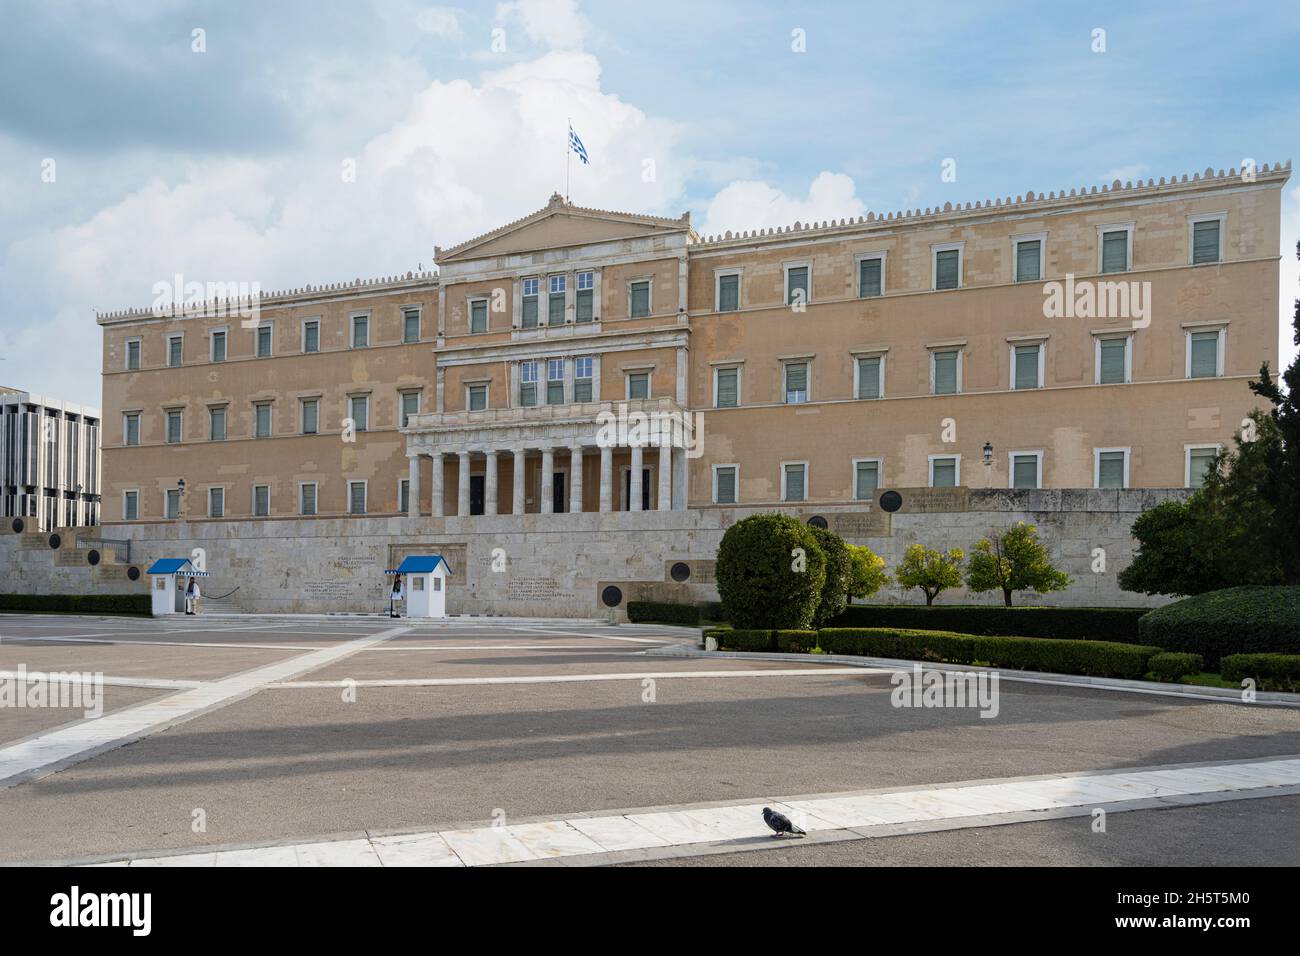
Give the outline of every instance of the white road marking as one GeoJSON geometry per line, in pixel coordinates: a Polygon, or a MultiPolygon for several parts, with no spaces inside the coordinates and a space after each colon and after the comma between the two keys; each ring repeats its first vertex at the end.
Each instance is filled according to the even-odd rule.
{"type": "Polygon", "coordinates": [[[346,686],[367,687],[408,687],[508,684],[566,683],[652,679],[689,678],[737,678],[842,675],[866,676],[877,672],[866,668],[816,668],[810,667],[802,669],[747,670],[739,671],[653,671],[598,674],[530,675],[489,677],[380,679],[301,681],[284,681],[268,685],[277,688],[304,689],[334,688],[346,686]]]}
{"type": "Polygon", "coordinates": [[[307,645],[282,645],[278,644],[201,642],[191,641],[162,641],[95,637],[57,636],[26,636],[21,638],[10,638],[10,646],[19,641],[27,643],[68,643],[82,645],[88,644],[153,646],[166,647],[202,647],[211,648],[286,650],[309,651],[317,648],[307,645]]]}
{"type": "Polygon", "coordinates": [[[1022,822],[1024,812],[1102,807],[1113,813],[1150,807],[1133,801],[1175,796],[1193,804],[1196,797],[1237,800],[1269,795],[1268,790],[1300,787],[1300,756],[1209,766],[1157,767],[1006,780],[989,784],[973,782],[903,791],[855,792],[820,797],[749,800],[735,804],[682,807],[415,834],[121,859],[92,865],[218,865],[278,866],[331,865],[401,865],[480,866],[576,857],[598,864],[611,855],[635,850],[688,851],[706,845],[713,853],[745,848],[789,845],[788,840],[773,840],[760,815],[764,805],[783,813],[812,836],[836,833],[849,838],[888,834],[880,829],[907,823],[909,832],[1022,822]]]}
{"type": "Polygon", "coordinates": [[[45,775],[104,751],[116,748],[250,695],[270,685],[324,666],[407,631],[406,627],[397,627],[348,642],[334,645],[201,685],[164,698],[59,728],[0,749],[0,788],[45,775]]]}
{"type": "Polygon", "coordinates": [[[540,634],[552,634],[558,636],[578,636],[646,644],[663,644],[671,642],[659,639],[641,638],[627,636],[618,636],[601,633],[558,630],[548,628],[516,626],[518,627],[508,627],[509,630],[540,634]]]}
{"type": "MultiPolygon", "coordinates": [[[[52,677],[57,680],[77,684],[94,683],[110,686],[173,689],[186,689],[198,687],[207,682],[195,680],[140,677],[120,677],[104,675],[90,675],[90,679],[86,680],[86,673],[73,671],[59,672],[25,671],[23,675],[28,682],[42,681],[52,677]]],[[[19,673],[11,670],[0,670],[0,680],[17,680],[19,673]]]]}

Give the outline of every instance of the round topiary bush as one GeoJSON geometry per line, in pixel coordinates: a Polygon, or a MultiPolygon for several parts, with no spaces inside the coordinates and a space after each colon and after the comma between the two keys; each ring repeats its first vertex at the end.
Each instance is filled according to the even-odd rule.
{"type": "Polygon", "coordinates": [[[819,605],[814,613],[813,626],[819,628],[841,613],[846,605],[852,561],[851,554],[844,540],[828,529],[811,526],[809,528],[826,557],[826,568],[825,581],[821,590],[819,605]]]}
{"type": "Polygon", "coordinates": [[[1151,673],[1157,681],[1175,683],[1180,682],[1182,678],[1200,673],[1205,665],[1200,654],[1165,652],[1153,655],[1148,664],[1151,673]]]}
{"type": "Polygon", "coordinates": [[[808,629],[820,602],[826,575],[826,557],[811,529],[788,515],[769,513],[751,516],[735,523],[726,531],[719,547],[715,570],[718,590],[727,620],[737,629],[808,629]]]}
{"type": "Polygon", "coordinates": [[[1300,653],[1300,586],[1241,586],[1196,595],[1146,613],[1138,622],[1139,642],[1168,651],[1201,654],[1208,669],[1217,670],[1223,656],[1244,653],[1300,653]]]}

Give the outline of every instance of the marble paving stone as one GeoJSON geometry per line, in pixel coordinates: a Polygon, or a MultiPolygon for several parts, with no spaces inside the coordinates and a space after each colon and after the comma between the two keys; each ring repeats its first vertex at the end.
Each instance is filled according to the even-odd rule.
{"type": "Polygon", "coordinates": [[[440,834],[466,866],[488,865],[538,859],[534,853],[504,827],[485,827],[467,830],[445,831],[440,834]]]}
{"type": "Polygon", "coordinates": [[[382,865],[388,867],[424,866],[441,867],[461,867],[465,865],[438,833],[420,834],[371,838],[371,843],[382,865]]]}
{"type": "Polygon", "coordinates": [[[722,834],[724,839],[741,839],[760,836],[770,836],[773,832],[767,825],[762,816],[762,810],[764,806],[774,809],[772,803],[723,807],[717,807],[686,811],[685,815],[695,820],[712,831],[722,834]]]}
{"type": "Polygon", "coordinates": [[[258,867],[262,866],[295,867],[299,865],[299,857],[294,846],[275,846],[229,851],[221,851],[216,854],[216,866],[221,867],[235,866],[240,867],[258,867]]]}
{"type": "Polygon", "coordinates": [[[216,866],[217,852],[209,852],[172,856],[137,859],[129,862],[131,867],[212,867],[216,866]]]}
{"type": "Polygon", "coordinates": [[[790,804],[792,812],[786,815],[808,832],[882,824],[890,821],[884,816],[874,813],[870,809],[871,797],[846,797],[842,798],[823,798],[807,801],[796,801],[790,804]]]}
{"type": "Polygon", "coordinates": [[[608,816],[610,817],[577,818],[566,821],[572,826],[592,839],[608,852],[669,846],[669,842],[652,833],[644,827],[622,816],[608,816]]]}
{"type": "Polygon", "coordinates": [[[676,845],[705,842],[726,839],[725,835],[693,818],[684,812],[674,811],[668,812],[628,815],[628,819],[644,827],[671,845],[676,845]]]}
{"type": "Polygon", "coordinates": [[[511,825],[506,829],[539,858],[589,854],[602,852],[602,847],[588,836],[577,830],[564,821],[551,821],[538,823],[511,825]]]}

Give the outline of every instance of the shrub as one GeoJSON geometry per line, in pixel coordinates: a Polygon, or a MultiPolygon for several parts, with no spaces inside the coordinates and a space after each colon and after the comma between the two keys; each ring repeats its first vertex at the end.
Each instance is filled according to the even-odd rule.
{"type": "Polygon", "coordinates": [[[151,594],[140,594],[0,594],[0,611],[51,613],[91,613],[138,615],[152,615],[151,594]]]}
{"type": "Polygon", "coordinates": [[[1300,692],[1300,655],[1265,654],[1237,654],[1224,657],[1221,662],[1221,674],[1224,680],[1236,683],[1248,678],[1255,680],[1258,690],[1300,692]]]}
{"type": "Polygon", "coordinates": [[[813,630],[783,630],[774,632],[777,649],[782,652],[791,653],[811,653],[814,648],[818,646],[818,632],[813,630]]]}
{"type": "Polygon", "coordinates": [[[1149,665],[1152,674],[1157,681],[1177,683],[1185,677],[1201,673],[1204,669],[1204,660],[1200,654],[1167,652],[1155,654],[1150,660],[1149,665]]]}
{"type": "Polygon", "coordinates": [[[1125,643],[1138,643],[1138,620],[1150,610],[1143,608],[1089,608],[956,606],[928,607],[916,605],[849,605],[830,625],[834,627],[888,627],[908,629],[949,631],[977,635],[1002,635],[1042,638],[1104,640],[1125,643]]]}
{"type": "Polygon", "coordinates": [[[820,599],[812,621],[813,627],[821,627],[841,612],[846,606],[852,568],[852,557],[847,545],[838,535],[829,530],[810,526],[809,528],[826,557],[825,580],[820,593],[820,599]]]}
{"type": "Polygon", "coordinates": [[[696,605],[664,602],[632,601],[627,604],[628,621],[633,622],[647,622],[693,626],[698,626],[700,622],[700,610],[696,605]]]}
{"type": "Polygon", "coordinates": [[[810,626],[819,603],[826,575],[826,558],[811,529],[788,515],[765,513],[751,516],[735,523],[725,533],[719,547],[716,566],[717,585],[726,619],[739,629],[800,629],[810,626]]]}
{"type": "Polygon", "coordinates": [[[1168,650],[1201,654],[1210,670],[1217,670],[1222,657],[1233,654],[1268,653],[1300,653],[1300,586],[1244,586],[1209,592],[1184,599],[1149,612],[1139,622],[1139,642],[1168,650]]]}
{"type": "Polygon", "coordinates": [[[965,664],[983,664],[1010,669],[1133,679],[1140,679],[1148,672],[1150,659],[1159,651],[1147,646],[1098,641],[968,635],[948,632],[879,628],[874,629],[830,628],[819,632],[819,646],[828,653],[965,664]]]}
{"type": "Polygon", "coordinates": [[[766,652],[776,650],[775,631],[767,629],[742,629],[717,628],[704,631],[704,637],[713,637],[717,642],[719,650],[766,652]]]}
{"type": "Polygon", "coordinates": [[[850,564],[848,593],[850,597],[861,600],[871,597],[891,581],[891,576],[885,569],[885,559],[877,555],[865,546],[848,544],[850,564]]]}
{"type": "Polygon", "coordinates": [[[1047,549],[1039,542],[1036,526],[1020,520],[1004,531],[995,531],[977,543],[971,553],[966,576],[968,589],[976,593],[994,590],[1002,591],[1005,607],[1012,607],[1012,594],[1019,590],[1030,590],[1040,593],[1063,590],[1069,585],[1070,577],[1052,566],[1047,549]]]}
{"type": "Polygon", "coordinates": [[[725,616],[721,602],[700,602],[698,608],[701,620],[716,621],[721,621],[725,620],[725,616]]]}
{"type": "Polygon", "coordinates": [[[929,549],[920,544],[913,544],[906,549],[903,561],[898,565],[894,576],[898,583],[905,588],[918,587],[924,592],[927,607],[932,605],[934,600],[943,590],[960,586],[962,582],[961,564],[965,556],[963,550],[955,548],[946,553],[936,550],[929,549]]]}

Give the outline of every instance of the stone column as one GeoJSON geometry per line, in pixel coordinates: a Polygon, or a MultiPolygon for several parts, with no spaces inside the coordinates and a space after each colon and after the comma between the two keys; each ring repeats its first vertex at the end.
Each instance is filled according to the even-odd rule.
{"type": "Polygon", "coordinates": [[[462,517],[470,514],[470,481],[471,463],[469,451],[461,451],[459,455],[459,473],[457,514],[462,517]]]}
{"type": "Polygon", "coordinates": [[[570,450],[571,457],[570,476],[570,513],[581,513],[583,509],[583,447],[574,445],[570,450]]]}
{"type": "Polygon", "coordinates": [[[553,514],[553,485],[554,463],[554,449],[546,446],[542,451],[541,497],[540,512],[544,514],[553,514]]]}
{"type": "Polygon", "coordinates": [[[658,454],[658,472],[657,511],[670,510],[672,503],[672,446],[660,446],[658,454]]]}
{"type": "Polygon", "coordinates": [[[497,469],[498,463],[495,449],[488,449],[485,466],[485,496],[484,511],[485,515],[494,516],[498,513],[497,500],[497,486],[498,476],[497,469]]]}
{"type": "Polygon", "coordinates": [[[435,517],[441,517],[445,515],[444,502],[444,456],[442,452],[436,452],[429,456],[432,464],[431,479],[431,514],[435,517]]]}
{"type": "Polygon", "coordinates": [[[643,459],[643,447],[638,444],[631,447],[631,461],[629,487],[629,510],[634,511],[642,511],[642,481],[643,459]]]}
{"type": "Polygon", "coordinates": [[[408,517],[419,517],[420,482],[421,476],[421,456],[417,453],[409,455],[408,500],[408,517]]]}
{"type": "Polygon", "coordinates": [[[599,511],[605,513],[612,511],[613,473],[612,461],[613,449],[608,446],[601,446],[600,451],[600,476],[599,511]]]}
{"type": "Polygon", "coordinates": [[[525,486],[525,465],[526,451],[522,449],[513,449],[513,496],[512,513],[516,515],[524,515],[526,503],[525,486]]]}

